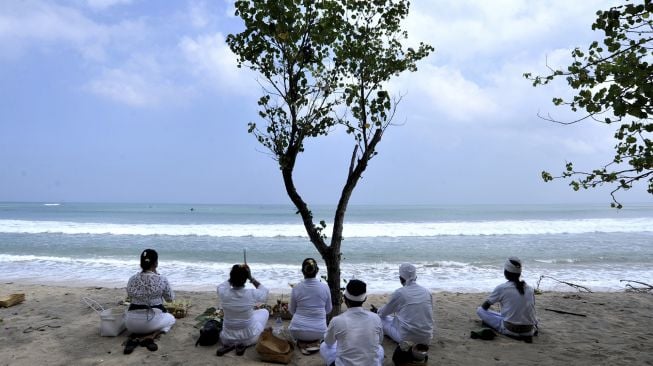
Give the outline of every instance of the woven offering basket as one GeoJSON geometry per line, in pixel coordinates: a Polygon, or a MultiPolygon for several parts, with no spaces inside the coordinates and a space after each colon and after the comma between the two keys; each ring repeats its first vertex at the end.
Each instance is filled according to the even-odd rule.
{"type": "Polygon", "coordinates": [[[184,318],[187,314],[187,309],[180,308],[176,308],[171,311],[171,312],[175,318],[179,319],[180,318],[184,318]]]}
{"type": "Polygon", "coordinates": [[[284,320],[291,320],[293,315],[289,312],[288,307],[288,303],[287,301],[277,300],[277,304],[272,307],[272,315],[276,317],[277,316],[281,317],[284,320]]]}
{"type": "Polygon", "coordinates": [[[177,319],[185,317],[188,313],[188,309],[191,305],[189,300],[177,300],[172,302],[166,302],[164,305],[170,314],[171,313],[177,319]]]}
{"type": "Polygon", "coordinates": [[[259,354],[262,361],[269,362],[288,364],[293,357],[294,347],[292,343],[286,340],[275,337],[272,333],[271,328],[266,328],[260,336],[259,340],[255,348],[259,354]]]}

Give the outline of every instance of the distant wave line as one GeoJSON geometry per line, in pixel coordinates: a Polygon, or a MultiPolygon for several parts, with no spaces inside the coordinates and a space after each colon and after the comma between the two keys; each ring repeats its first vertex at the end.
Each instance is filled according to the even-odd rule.
{"type": "MultiPolygon", "coordinates": [[[[416,223],[418,222],[354,223],[345,224],[343,236],[351,238],[382,237],[421,237],[454,236],[537,235],[557,234],[608,233],[653,232],[653,218],[642,218],[553,220],[525,220],[438,222],[416,223]]],[[[33,234],[57,234],[124,235],[147,236],[155,235],[178,236],[243,237],[279,238],[286,237],[307,237],[302,224],[137,224],[89,223],[54,221],[0,220],[0,233],[33,234]]],[[[329,233],[329,225],[325,233],[329,233]]]]}

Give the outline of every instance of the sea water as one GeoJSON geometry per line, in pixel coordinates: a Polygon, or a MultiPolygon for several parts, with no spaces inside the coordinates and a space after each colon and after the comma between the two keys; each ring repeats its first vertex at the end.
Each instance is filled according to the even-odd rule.
{"type": "MultiPolygon", "coordinates": [[[[524,280],[545,290],[575,290],[557,280],[585,286],[595,291],[618,291],[624,289],[623,279],[653,283],[653,205],[630,205],[620,210],[603,205],[476,205],[454,206],[415,205],[395,206],[350,206],[346,216],[342,248],[342,279],[358,278],[367,281],[369,292],[387,292],[399,287],[398,265],[409,261],[417,266],[419,284],[436,291],[486,292],[503,281],[502,264],[507,256],[519,256],[524,262],[524,280]]],[[[286,205],[93,204],[88,203],[0,203],[0,281],[89,286],[124,286],[128,278],[139,270],[139,255],[144,248],[153,248],[159,252],[159,272],[167,276],[175,289],[214,290],[217,284],[227,279],[231,265],[242,262],[244,248],[253,274],[259,281],[275,292],[289,293],[291,284],[301,281],[300,264],[305,257],[314,257],[320,262],[322,275],[327,274],[323,262],[307,235],[295,209],[286,205]]],[[[316,221],[325,220],[329,234],[333,208],[317,205],[312,211],[316,221]]]]}

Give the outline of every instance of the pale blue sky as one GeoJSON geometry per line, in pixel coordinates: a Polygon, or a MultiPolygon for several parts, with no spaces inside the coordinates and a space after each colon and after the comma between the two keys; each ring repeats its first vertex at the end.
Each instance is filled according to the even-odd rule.
{"type": "MultiPolygon", "coordinates": [[[[224,43],[225,35],[241,30],[230,1],[90,0],[49,1],[5,0],[0,6],[0,201],[47,201],[231,203],[288,203],[277,166],[247,132],[247,122],[256,119],[256,100],[260,93],[255,74],[235,68],[235,59],[224,43]]],[[[513,203],[610,202],[607,190],[573,193],[564,181],[544,184],[539,175],[543,168],[558,173],[569,159],[582,168],[589,169],[611,157],[613,129],[591,124],[563,127],[538,119],[537,111],[570,118],[568,111],[551,106],[551,97],[569,94],[564,82],[535,90],[521,75],[525,72],[545,72],[547,59],[552,66],[566,65],[570,48],[601,37],[590,30],[596,9],[608,7],[616,1],[443,1],[415,0],[406,24],[411,44],[425,40],[437,50],[419,65],[419,71],[391,82],[393,92],[405,94],[396,121],[404,124],[388,130],[351,201],[355,203],[513,203]]],[[[309,143],[297,167],[297,187],[309,203],[334,203],[339,195],[352,145],[340,131],[325,140],[309,143]]],[[[652,201],[642,187],[620,196],[625,201],[652,201]]]]}

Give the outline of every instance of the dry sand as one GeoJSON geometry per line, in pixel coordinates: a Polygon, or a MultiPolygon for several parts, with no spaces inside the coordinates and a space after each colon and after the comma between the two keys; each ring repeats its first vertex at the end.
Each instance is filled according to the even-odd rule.
{"type": "MultiPolygon", "coordinates": [[[[531,345],[500,336],[491,341],[469,339],[469,333],[480,326],[474,311],[486,294],[435,293],[435,315],[437,332],[429,353],[430,365],[653,365],[653,295],[632,293],[564,293],[546,293],[537,296],[537,308],[541,326],[539,335],[531,345]],[[544,310],[548,308],[584,314],[586,318],[544,310]]],[[[186,318],[179,319],[171,332],[162,336],[157,342],[159,349],[153,353],[140,346],[130,356],[122,353],[126,332],[117,337],[99,337],[99,316],[79,300],[86,295],[107,306],[116,306],[125,296],[125,289],[62,287],[6,283],[0,286],[0,297],[17,292],[26,293],[26,302],[9,308],[0,308],[0,365],[133,365],[150,364],[173,365],[262,365],[254,348],[249,348],[241,358],[232,352],[219,359],[215,354],[217,347],[193,347],[200,331],[194,327],[194,317],[216,303],[216,295],[212,292],[176,292],[178,299],[190,299],[193,304],[186,318]]],[[[296,351],[291,365],[323,365],[319,354],[305,356],[296,351]]],[[[384,344],[386,355],[383,365],[392,365],[391,357],[395,344],[386,338],[384,344]]],[[[383,305],[388,295],[371,296],[367,304],[383,305]]],[[[271,304],[277,298],[272,294],[269,299],[271,304]]]]}

